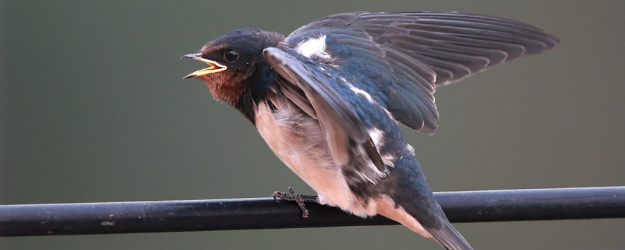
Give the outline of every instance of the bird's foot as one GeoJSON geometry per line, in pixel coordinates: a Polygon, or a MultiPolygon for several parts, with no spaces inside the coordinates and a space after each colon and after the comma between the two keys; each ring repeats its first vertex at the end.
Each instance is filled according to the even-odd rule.
{"type": "Polygon", "coordinates": [[[285,192],[275,191],[272,196],[276,202],[280,202],[276,199],[279,198],[282,200],[291,201],[295,201],[298,205],[302,211],[302,214],[303,218],[307,218],[309,216],[309,212],[306,208],[304,203],[307,202],[314,202],[319,203],[319,201],[318,196],[310,195],[308,195],[296,194],[291,187],[289,187],[287,192],[285,192]]]}

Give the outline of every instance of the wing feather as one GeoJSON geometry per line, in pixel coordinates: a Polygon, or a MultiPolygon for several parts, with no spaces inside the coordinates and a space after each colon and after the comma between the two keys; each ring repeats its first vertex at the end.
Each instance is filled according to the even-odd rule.
{"type": "Polygon", "coordinates": [[[408,13],[384,13],[359,12],[332,15],[317,20],[293,32],[286,40],[288,46],[293,48],[303,41],[323,34],[333,41],[332,48],[327,49],[331,57],[336,58],[336,65],[343,66],[345,71],[358,69],[361,74],[360,79],[371,79],[369,84],[375,84],[381,90],[372,94],[383,103],[397,121],[426,134],[432,134],[437,130],[438,114],[433,95],[436,87],[458,81],[483,70],[521,57],[536,54],[552,48],[560,41],[556,37],[538,28],[518,21],[482,15],[455,13],[414,12],[408,13]]]}
{"type": "Polygon", "coordinates": [[[351,139],[357,143],[364,144],[369,140],[367,129],[355,113],[333,89],[328,83],[323,75],[316,70],[311,68],[287,53],[277,48],[270,47],[264,50],[264,55],[268,62],[284,79],[278,81],[284,93],[292,100],[290,96],[302,96],[294,93],[301,91],[306,95],[307,103],[302,104],[303,100],[293,101],[296,105],[305,107],[309,104],[314,110],[314,117],[318,119],[324,133],[334,160],[337,164],[342,165],[347,164],[349,160],[349,151],[348,144],[351,139]]]}

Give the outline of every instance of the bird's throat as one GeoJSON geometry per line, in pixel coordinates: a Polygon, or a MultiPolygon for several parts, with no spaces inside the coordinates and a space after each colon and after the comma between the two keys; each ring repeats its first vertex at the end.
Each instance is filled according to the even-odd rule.
{"type": "Polygon", "coordinates": [[[215,79],[223,77],[223,75],[217,74],[210,74],[212,75],[203,76],[199,77],[206,85],[214,98],[216,100],[232,107],[237,103],[240,97],[246,89],[246,84],[232,84],[233,82],[228,79],[215,79]]]}

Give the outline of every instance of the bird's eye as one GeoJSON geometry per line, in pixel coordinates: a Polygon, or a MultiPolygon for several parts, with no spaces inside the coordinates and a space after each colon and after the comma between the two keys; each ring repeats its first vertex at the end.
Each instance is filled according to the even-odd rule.
{"type": "Polygon", "coordinates": [[[232,49],[228,49],[224,54],[224,58],[229,62],[233,62],[237,60],[239,58],[239,54],[236,50],[232,49]]]}

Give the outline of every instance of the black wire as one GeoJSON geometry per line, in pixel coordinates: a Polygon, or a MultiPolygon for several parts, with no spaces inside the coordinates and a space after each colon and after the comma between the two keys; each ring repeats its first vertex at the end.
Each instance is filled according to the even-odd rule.
{"type": "MultiPolygon", "coordinates": [[[[277,204],[272,198],[251,198],[245,199],[171,201],[56,204],[16,205],[0,205],[0,236],[70,235],[87,234],[194,231],[321,227],[377,225],[388,225],[396,223],[380,216],[364,219],[347,214],[338,209],[311,203],[305,204],[311,214],[307,219],[302,218],[300,209],[296,203],[283,201],[277,204]]],[[[570,188],[450,192],[434,193],[451,222],[480,222],[612,218],[625,218],[625,186],[617,187],[570,188]]]]}

